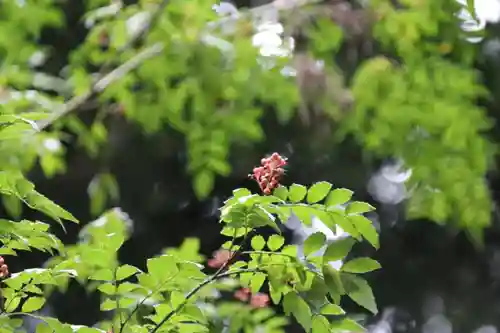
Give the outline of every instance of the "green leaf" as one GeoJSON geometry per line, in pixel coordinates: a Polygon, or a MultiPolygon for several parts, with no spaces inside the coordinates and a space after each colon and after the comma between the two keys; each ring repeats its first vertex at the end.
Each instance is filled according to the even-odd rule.
{"type": "Polygon", "coordinates": [[[314,333],[330,333],[330,324],[328,320],[323,316],[319,315],[315,315],[312,320],[312,328],[311,332],[314,333]]]}
{"type": "Polygon", "coordinates": [[[174,307],[174,309],[185,302],[186,300],[184,293],[177,291],[176,292],[175,290],[171,292],[170,297],[170,302],[173,309],[174,307]]]}
{"type": "Polygon", "coordinates": [[[37,326],[35,333],[53,333],[54,331],[53,329],[44,322],[43,322],[38,325],[37,326]]]}
{"type": "Polygon", "coordinates": [[[305,186],[297,184],[292,184],[289,188],[288,193],[289,191],[289,199],[290,201],[295,203],[300,201],[303,200],[307,193],[307,189],[305,186]]]}
{"type": "Polygon", "coordinates": [[[300,204],[298,204],[292,207],[292,209],[293,214],[294,214],[298,217],[300,221],[306,225],[311,225],[311,221],[314,210],[314,209],[309,206],[300,204]]]}
{"type": "Polygon", "coordinates": [[[311,327],[311,318],[312,314],[310,309],[306,302],[294,292],[289,292],[284,296],[283,303],[284,312],[288,315],[291,313],[295,317],[297,321],[304,329],[307,333],[311,327]]]}
{"type": "Polygon", "coordinates": [[[345,314],[345,311],[339,306],[335,304],[326,304],[321,308],[320,313],[326,315],[341,315],[345,314]]]}
{"type": "Polygon", "coordinates": [[[372,222],[364,216],[359,215],[348,216],[348,220],[352,222],[352,223],[360,234],[376,249],[380,248],[379,247],[379,236],[372,222]]]}
{"type": "Polygon", "coordinates": [[[316,203],[322,200],[326,197],[330,190],[332,186],[330,183],[322,181],[314,184],[309,188],[307,195],[307,202],[310,204],[316,203]]]}
{"type": "Polygon", "coordinates": [[[350,237],[333,242],[329,245],[326,250],[323,256],[325,263],[331,261],[342,260],[347,256],[355,242],[355,240],[350,237]]]}
{"type": "Polygon", "coordinates": [[[233,196],[236,198],[244,197],[253,195],[252,194],[251,191],[245,188],[240,188],[233,190],[233,196]]]}
{"type": "Polygon", "coordinates": [[[120,281],[121,280],[125,279],[141,271],[137,268],[133,266],[126,264],[127,265],[123,265],[118,268],[116,274],[116,280],[120,281]]]}
{"type": "Polygon", "coordinates": [[[282,200],[286,201],[288,198],[288,189],[284,186],[281,185],[273,191],[273,196],[274,196],[282,200]]]}
{"type": "Polygon", "coordinates": [[[176,261],[174,257],[170,255],[163,255],[159,257],[153,258],[147,260],[147,264],[148,272],[159,281],[164,281],[170,277],[174,275],[179,271],[177,265],[176,261]]]}
{"type": "Polygon", "coordinates": [[[263,249],[266,244],[265,239],[260,235],[256,235],[258,236],[254,236],[251,241],[251,245],[254,250],[259,251],[263,249]]]}
{"type": "Polygon", "coordinates": [[[22,312],[31,312],[36,311],[42,308],[45,303],[45,298],[41,297],[29,297],[24,303],[22,307],[22,312]]]}
{"type": "Polygon", "coordinates": [[[271,235],[268,240],[267,242],[267,246],[271,251],[275,251],[280,249],[284,244],[284,240],[285,241],[283,237],[278,235],[271,235]]]}
{"type": "Polygon", "coordinates": [[[353,191],[343,188],[339,188],[332,191],[331,191],[326,200],[325,205],[327,207],[332,207],[342,205],[349,201],[353,195],[353,191]]]}
{"type": "Polygon", "coordinates": [[[21,200],[17,197],[13,195],[3,195],[2,198],[4,207],[5,207],[10,216],[14,218],[19,219],[22,213],[22,204],[21,200]]]}
{"type": "Polygon", "coordinates": [[[304,254],[306,257],[313,253],[318,251],[319,250],[325,245],[326,245],[326,235],[321,232],[316,232],[309,236],[304,242],[303,246],[304,250],[304,254]]]}
{"type": "Polygon", "coordinates": [[[109,283],[106,283],[99,285],[97,289],[103,293],[109,295],[115,295],[116,293],[116,288],[113,284],[109,283]]]}
{"type": "Polygon", "coordinates": [[[375,210],[375,207],[374,207],[369,204],[364,202],[355,201],[350,203],[349,203],[346,209],[346,214],[350,215],[351,214],[361,214],[375,210]]]}
{"type": "Polygon", "coordinates": [[[212,171],[204,169],[196,174],[194,177],[194,192],[198,199],[205,199],[209,195],[213,188],[215,179],[215,175],[212,171]]]}
{"type": "Polygon", "coordinates": [[[346,293],[343,283],[340,276],[340,273],[328,264],[324,264],[322,269],[325,283],[328,288],[328,292],[334,301],[337,303],[340,301],[340,297],[346,293]]]}
{"type": "Polygon", "coordinates": [[[469,13],[474,19],[477,23],[481,23],[480,22],[477,16],[475,6],[475,0],[467,0],[466,2],[466,6],[467,10],[469,13]]]}
{"type": "Polygon", "coordinates": [[[246,235],[248,230],[245,228],[240,228],[224,227],[221,232],[221,235],[227,236],[229,237],[240,238],[246,235]]]}
{"type": "Polygon", "coordinates": [[[350,261],[346,263],[342,266],[341,270],[345,272],[356,273],[364,273],[376,270],[381,268],[381,265],[376,261],[370,258],[366,257],[360,257],[362,258],[357,258],[350,261]]]}
{"type": "Polygon", "coordinates": [[[131,292],[138,289],[139,287],[138,285],[133,283],[127,282],[123,282],[118,286],[117,293],[120,294],[130,293],[131,292]]]}
{"type": "Polygon", "coordinates": [[[276,217],[267,210],[262,207],[263,206],[257,205],[248,216],[247,221],[249,220],[249,226],[255,228],[266,226],[272,227],[277,233],[281,233],[281,231],[276,223],[276,217]]]}
{"type": "Polygon", "coordinates": [[[361,241],[361,237],[359,232],[353,224],[351,220],[347,217],[341,214],[334,212],[329,212],[329,215],[335,224],[339,227],[344,231],[353,237],[361,241]]]}
{"type": "Polygon", "coordinates": [[[106,299],[105,301],[101,303],[100,308],[101,311],[108,311],[116,309],[116,301],[115,301],[111,299],[106,299]]]}
{"type": "Polygon", "coordinates": [[[104,268],[97,271],[93,274],[90,277],[91,280],[106,281],[112,281],[113,279],[113,272],[111,269],[107,268],[104,268]]]}
{"type": "Polygon", "coordinates": [[[11,298],[7,298],[5,302],[6,306],[5,311],[8,312],[14,312],[18,307],[21,301],[21,297],[16,297],[18,296],[11,298]]]}
{"type": "Polygon", "coordinates": [[[377,314],[378,310],[372,290],[367,281],[360,277],[354,275],[348,274],[343,274],[341,277],[345,290],[348,296],[355,302],[361,306],[372,312],[373,314],[377,314]]]}
{"type": "Polygon", "coordinates": [[[263,273],[257,272],[259,273],[255,273],[251,278],[250,283],[250,288],[252,293],[254,294],[260,291],[261,288],[265,281],[266,277],[267,276],[263,273]]]}
{"type": "Polygon", "coordinates": [[[353,320],[348,318],[342,318],[344,319],[337,320],[333,322],[331,326],[330,326],[333,332],[339,332],[343,331],[350,332],[366,332],[365,328],[353,320]]]}

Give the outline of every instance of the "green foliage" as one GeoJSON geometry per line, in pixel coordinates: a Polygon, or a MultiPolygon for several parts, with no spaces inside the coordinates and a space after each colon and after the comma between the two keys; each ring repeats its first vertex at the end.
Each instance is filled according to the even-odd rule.
{"type": "MultiPolygon", "coordinates": [[[[216,177],[230,175],[229,152],[231,148],[263,140],[265,135],[260,125],[264,104],[273,106],[281,122],[290,120],[304,97],[294,79],[281,75],[281,69],[293,60],[286,57],[271,59],[275,66],[264,66],[258,50],[252,44],[253,23],[245,19],[231,25],[232,31],[213,23],[217,18],[212,8],[213,1],[171,1],[158,12],[156,1],[143,1],[120,8],[103,12],[101,6],[110,6],[106,0],[87,0],[85,19],[94,23],[83,43],[71,52],[67,68],[70,87],[57,97],[40,91],[20,92],[1,107],[0,122],[0,161],[5,168],[27,172],[38,162],[47,177],[65,172],[64,149],[60,143],[64,138],[63,128],[77,134],[79,143],[91,157],[97,158],[103,145],[108,142],[107,115],[115,111],[141,126],[147,134],[170,129],[185,135],[188,151],[188,169],[191,175],[194,191],[199,198],[206,198],[212,191],[216,177]],[[52,132],[38,132],[37,123],[48,121],[68,96],[82,97],[88,93],[95,81],[89,68],[102,67],[100,74],[112,69],[112,64],[133,60],[137,53],[127,21],[151,11],[157,18],[142,37],[144,50],[156,43],[163,44],[163,51],[113,80],[99,96],[101,103],[98,115],[89,127],[71,113],[54,123],[52,132]],[[223,40],[230,50],[223,50],[205,41],[209,38],[223,40]]],[[[366,11],[374,18],[373,37],[383,46],[386,57],[374,56],[365,60],[349,80],[349,88],[356,102],[353,110],[347,113],[338,112],[338,100],[314,100],[336,124],[339,133],[353,134],[366,152],[379,156],[401,158],[413,172],[409,185],[413,192],[407,209],[411,218],[425,217],[442,224],[450,220],[476,234],[490,223],[491,198],[483,178],[491,163],[495,150],[484,135],[493,124],[476,102],[486,92],[473,68],[478,46],[463,41],[466,32],[460,30],[456,12],[462,8],[455,0],[404,0],[402,8],[395,8],[389,0],[371,1],[366,11]]],[[[21,3],[9,0],[2,7],[2,29],[7,32],[0,42],[3,64],[0,73],[0,90],[2,94],[26,88],[33,80],[33,74],[29,69],[28,60],[37,49],[35,41],[44,27],[60,26],[64,20],[58,7],[51,1],[21,3]]],[[[356,29],[338,25],[324,15],[330,9],[312,6],[313,24],[301,24],[301,32],[308,38],[307,53],[325,61],[327,74],[335,73],[343,81],[343,73],[332,61],[332,53],[338,53],[356,29]]],[[[112,176],[105,172],[96,177],[89,188],[92,213],[96,216],[118,197],[118,188],[112,176]]],[[[311,202],[318,198],[300,188],[292,188],[289,201],[302,201],[302,193],[311,202]]],[[[285,31],[295,29],[303,14],[300,10],[285,19],[285,31]]],[[[21,215],[20,203],[9,197],[4,203],[13,218],[21,215]]],[[[350,199],[347,191],[331,198],[339,202],[350,199]]],[[[337,93],[344,84],[338,81],[326,95],[337,93]]],[[[473,5],[469,0],[466,7],[471,13],[473,5]]],[[[280,199],[284,193],[275,193],[280,199]]]]}
{"type": "Polygon", "coordinates": [[[377,57],[366,60],[357,71],[353,80],[352,88],[356,101],[355,111],[348,117],[346,130],[354,134],[366,149],[380,156],[394,156],[402,159],[407,167],[413,170],[409,186],[413,189],[408,209],[411,218],[428,218],[442,224],[453,218],[461,227],[472,229],[482,228],[489,225],[491,200],[484,177],[491,165],[494,149],[485,135],[492,125],[484,110],[477,105],[477,99],[485,96],[485,87],[479,83],[478,76],[471,65],[474,58],[473,46],[463,41],[463,34],[457,27],[459,22],[451,13],[458,11],[461,7],[455,0],[431,1],[405,1],[405,9],[395,9],[389,1],[381,0],[370,3],[381,18],[375,26],[375,36],[402,61],[396,62],[384,57],[377,57]],[[444,29],[448,33],[435,39],[444,29]]]}
{"type": "MultiPolygon", "coordinates": [[[[0,49],[2,64],[0,71],[0,194],[11,219],[0,219],[0,254],[10,255],[35,249],[53,255],[45,267],[20,271],[3,280],[2,293],[4,304],[0,318],[0,332],[12,332],[22,324],[15,316],[22,314],[35,316],[53,290],[65,291],[72,279],[101,295],[101,311],[110,313],[112,320],[100,323],[98,328],[68,325],[44,316],[36,333],[102,332],[112,329],[114,333],[205,332],[221,331],[226,325],[231,332],[283,332],[288,319],[261,303],[268,291],[271,302],[297,321],[307,332],[358,331],[362,328],[341,309],[345,296],[374,314],[377,309],[372,289],[361,275],[381,268],[378,262],[367,257],[344,260],[356,242],[366,241],[378,249],[380,240],[372,222],[362,214],[375,209],[367,203],[352,201],[353,192],[322,181],[307,187],[303,185],[280,186],[269,196],[253,194],[247,189],[236,189],[221,209],[222,234],[230,239],[221,247],[242,256],[226,258],[217,272],[209,274],[204,268],[198,240],[188,239],[178,248],[169,248],[146,262],[146,272],[118,261],[117,252],[130,235],[130,221],[118,210],[104,210],[120,197],[115,177],[104,170],[89,185],[92,215],[101,217],[82,228],[77,244],[65,245],[53,235],[47,222],[23,220],[23,205],[43,213],[63,226],[63,220],[78,222],[74,216],[36,190],[25,176],[37,163],[48,178],[65,172],[64,130],[74,133],[90,157],[97,158],[108,141],[107,116],[111,111],[141,125],[146,135],[170,129],[183,134],[187,144],[188,170],[193,177],[193,190],[201,200],[211,193],[217,177],[230,175],[229,149],[265,139],[260,123],[266,105],[272,105],[281,123],[290,120],[304,97],[295,79],[281,75],[281,69],[291,61],[285,57],[274,59],[275,67],[264,66],[258,50],[252,45],[253,24],[245,19],[234,24],[232,34],[211,25],[216,18],[210,0],[172,0],[164,7],[156,1],[142,1],[124,7],[110,15],[96,15],[107,0],[86,0],[87,16],[95,21],[84,42],[70,53],[67,66],[69,87],[62,92],[52,88],[33,91],[35,73],[28,67],[29,58],[40,48],[36,43],[44,27],[60,27],[64,21],[58,5],[52,1],[6,1],[2,2],[0,49]],[[308,227],[316,217],[335,233],[339,227],[352,237],[330,242],[320,231],[309,236],[302,245],[305,258],[297,258],[297,245],[285,245],[278,223],[286,223],[292,214],[308,227]],[[99,112],[89,127],[72,112],[81,107],[93,93],[97,81],[90,68],[100,68],[99,75],[111,71],[117,76],[101,88],[99,112]],[[132,43],[127,20],[146,11],[156,17],[138,43],[132,43]],[[132,62],[152,45],[162,45],[161,53],[121,72],[113,65],[132,62]],[[223,39],[232,49],[227,53],[207,42],[207,38],[223,39]],[[257,233],[260,228],[269,226],[277,232],[266,239],[257,233]],[[218,291],[231,292],[240,300],[222,300],[218,291]],[[337,271],[328,263],[342,259],[342,267],[337,271]]],[[[455,0],[406,0],[397,10],[389,0],[370,1],[370,14],[377,19],[373,27],[373,36],[383,47],[385,56],[366,58],[348,83],[356,104],[350,112],[340,114],[331,100],[315,100],[336,123],[339,132],[353,135],[366,152],[377,156],[401,158],[413,172],[409,185],[413,189],[408,208],[411,217],[427,217],[441,224],[453,219],[477,240],[490,221],[491,200],[484,178],[496,150],[484,135],[493,125],[476,101],[487,95],[473,68],[477,47],[465,43],[454,14],[460,7],[455,0]]],[[[303,33],[308,38],[307,53],[326,60],[326,74],[341,72],[330,59],[352,35],[325,17],[318,17],[312,25],[305,25],[303,33]]]]}
{"type": "MultiPolygon", "coordinates": [[[[293,316],[307,332],[331,332],[348,324],[357,325],[347,317],[341,307],[341,299],[344,295],[375,314],[377,310],[372,292],[366,280],[357,275],[381,268],[377,262],[369,258],[356,258],[345,263],[339,271],[328,265],[331,260],[344,259],[355,242],[354,237],[331,243],[323,255],[310,255],[325,246],[325,235],[318,233],[311,235],[304,243],[305,259],[297,257],[297,245],[285,245],[282,235],[274,234],[266,239],[261,235],[253,235],[261,227],[271,225],[278,231],[277,218],[285,224],[291,213],[307,216],[301,223],[308,223],[313,216],[323,219],[332,230],[350,221],[349,216],[362,216],[356,211],[348,213],[348,209],[326,205],[331,193],[341,193],[326,182],[319,182],[308,188],[294,184],[288,190],[283,187],[275,192],[291,193],[300,188],[302,199],[315,204],[286,201],[288,194],[281,197],[252,194],[248,189],[236,189],[222,208],[221,224],[225,227],[221,233],[231,237],[229,248],[249,258],[235,262],[227,258],[220,266],[227,265],[225,269],[208,275],[204,270],[203,257],[198,254],[199,242],[195,239],[188,239],[178,248],[168,248],[162,254],[147,260],[147,272],[130,265],[118,263],[117,252],[129,236],[130,226],[126,216],[117,209],[106,212],[98,219],[82,228],[77,244],[64,247],[48,230],[48,225],[40,222],[20,222],[4,221],[0,223],[5,238],[1,238],[4,252],[34,248],[44,251],[58,250],[44,268],[26,269],[3,280],[4,313],[0,315],[1,326],[13,330],[18,323],[9,319],[11,315],[24,313],[35,316],[45,322],[37,327],[37,332],[101,332],[110,328],[115,332],[205,332],[226,326],[233,332],[241,331],[250,332],[259,331],[273,333],[283,332],[288,321],[267,307],[267,297],[262,290],[267,289],[274,304],[283,307],[286,315],[293,316]],[[113,320],[99,324],[99,328],[77,327],[62,323],[55,319],[37,316],[36,312],[43,307],[48,296],[56,289],[64,291],[72,278],[101,295],[100,311],[112,312],[113,320]],[[217,291],[234,291],[235,301],[221,300],[217,291]],[[252,251],[244,250],[245,242],[250,237],[252,251]],[[24,247],[13,236],[27,241],[24,247]],[[144,314],[145,307],[149,313],[144,314]]],[[[357,208],[363,203],[352,202],[357,208]]],[[[364,234],[360,230],[358,240],[364,234]]]]}

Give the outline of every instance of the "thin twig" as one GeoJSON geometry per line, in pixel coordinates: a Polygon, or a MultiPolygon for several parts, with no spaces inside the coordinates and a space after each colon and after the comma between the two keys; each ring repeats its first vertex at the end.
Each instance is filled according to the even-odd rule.
{"type": "Polygon", "coordinates": [[[156,290],[152,292],[142,299],[136,306],[133,311],[131,311],[120,329],[119,333],[123,333],[123,330],[126,324],[131,320],[135,313],[137,313],[139,309],[145,302],[159,291],[161,287],[162,287],[166,284],[171,281],[176,277],[178,276],[178,272],[177,274],[175,274],[171,277],[160,283],[159,283],[157,287],[154,288],[158,290],[156,290]]]}
{"type": "Polygon", "coordinates": [[[63,105],[62,105],[61,109],[56,111],[47,119],[38,123],[38,128],[40,131],[45,129],[59,119],[76,110],[89,100],[94,95],[101,92],[112,83],[118,80],[141,65],[145,61],[150,58],[157,56],[163,51],[164,47],[163,43],[156,43],[138,54],[109,73],[93,84],[91,88],[82,95],[76,96],[63,105]]]}
{"type": "Polygon", "coordinates": [[[202,282],[193,289],[186,295],[185,300],[163,318],[149,333],[156,333],[160,328],[164,324],[173,316],[179,312],[188,302],[191,297],[192,297],[198,292],[205,286],[211,283],[216,280],[237,274],[253,272],[260,272],[260,269],[242,269],[223,273],[215,274],[211,276],[202,282]]]}
{"type": "MultiPolygon", "coordinates": [[[[222,266],[212,275],[203,281],[186,295],[185,301],[177,306],[178,307],[165,316],[153,329],[150,333],[154,333],[165,323],[174,315],[180,311],[187,303],[189,299],[197,293],[200,289],[214,281],[223,277],[232,275],[244,271],[249,271],[247,270],[241,270],[223,273],[224,269],[232,262],[241,251],[241,249],[247,241],[248,237],[252,234],[252,229],[251,231],[247,232],[240,244],[239,250],[233,252],[230,258],[226,260],[222,266]]],[[[230,248],[232,249],[234,245],[234,238],[230,248]]]]}

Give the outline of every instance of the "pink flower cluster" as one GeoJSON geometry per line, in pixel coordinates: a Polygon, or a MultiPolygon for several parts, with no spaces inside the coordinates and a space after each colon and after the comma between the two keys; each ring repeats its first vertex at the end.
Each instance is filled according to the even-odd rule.
{"type": "Polygon", "coordinates": [[[265,307],[270,304],[269,303],[269,299],[270,300],[269,296],[263,293],[258,293],[252,294],[249,288],[244,288],[237,290],[234,295],[235,298],[243,302],[249,302],[250,305],[255,308],[261,308],[265,307]]]}
{"type": "Polygon", "coordinates": [[[218,268],[222,267],[225,263],[229,261],[233,255],[233,252],[224,249],[220,249],[215,252],[212,258],[208,260],[208,266],[212,268],[218,268]]]}
{"type": "MultiPolygon", "coordinates": [[[[259,308],[267,306],[269,303],[269,296],[263,293],[258,293],[252,294],[248,288],[243,288],[238,290],[234,293],[234,297],[239,300],[245,302],[249,302],[250,305],[255,308],[259,308]]],[[[214,253],[213,258],[209,259],[207,265],[212,268],[219,268],[227,264],[226,262],[230,261],[233,256],[233,252],[224,249],[220,249],[214,253]]]]}
{"type": "Polygon", "coordinates": [[[8,276],[9,274],[8,266],[5,263],[5,262],[4,258],[0,256],[0,278],[4,278],[8,276]]]}
{"type": "Polygon", "coordinates": [[[273,190],[278,187],[281,179],[285,172],[283,167],[287,165],[287,159],[283,157],[279,154],[275,152],[270,157],[261,159],[261,166],[253,169],[253,173],[249,176],[256,180],[262,192],[267,195],[270,195],[273,190]]]}

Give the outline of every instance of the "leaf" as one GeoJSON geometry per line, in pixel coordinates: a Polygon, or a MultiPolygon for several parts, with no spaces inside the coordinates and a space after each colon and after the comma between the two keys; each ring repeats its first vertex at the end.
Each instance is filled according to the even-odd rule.
{"type": "Polygon", "coordinates": [[[342,205],[349,201],[353,195],[353,191],[343,188],[339,188],[332,191],[331,191],[326,200],[325,205],[327,207],[337,206],[342,205]]]}
{"type": "Polygon", "coordinates": [[[252,248],[257,251],[261,251],[264,247],[266,245],[266,241],[265,240],[261,235],[257,235],[252,238],[251,243],[252,248]]]}
{"type": "Polygon", "coordinates": [[[239,238],[243,237],[247,233],[247,229],[242,227],[243,228],[236,228],[228,227],[224,227],[221,232],[221,236],[222,235],[230,237],[239,238]]]}
{"type": "Polygon", "coordinates": [[[346,293],[352,300],[361,306],[372,312],[373,314],[377,314],[378,310],[372,290],[367,281],[360,277],[349,274],[343,274],[341,277],[346,293]]]}
{"type": "Polygon", "coordinates": [[[319,315],[315,315],[312,320],[312,328],[311,332],[314,333],[330,333],[330,324],[328,320],[323,316],[319,315]]]}
{"type": "Polygon", "coordinates": [[[341,270],[345,272],[356,273],[365,273],[376,270],[381,268],[381,265],[376,261],[370,258],[366,257],[361,257],[363,258],[357,258],[350,261],[346,263],[342,266],[341,270]]]}
{"type": "Polygon", "coordinates": [[[53,333],[54,331],[53,329],[44,322],[43,322],[39,324],[38,323],[35,333],[53,333]]]}
{"type": "Polygon", "coordinates": [[[303,246],[304,250],[304,254],[306,257],[315,252],[316,252],[322,248],[326,243],[326,235],[321,232],[316,232],[309,236],[304,242],[303,246]]]}
{"type": "Polygon", "coordinates": [[[121,280],[125,279],[141,271],[137,268],[133,266],[126,264],[127,265],[123,265],[118,268],[116,274],[116,280],[120,281],[121,280]]]}
{"type": "Polygon", "coordinates": [[[307,193],[307,189],[305,186],[297,184],[292,184],[289,188],[288,193],[289,191],[289,200],[294,203],[299,202],[304,199],[307,193]]]}
{"type": "Polygon", "coordinates": [[[329,245],[326,250],[323,256],[325,263],[331,261],[342,260],[347,256],[355,242],[355,240],[350,237],[333,242],[329,245]]]}
{"type": "Polygon", "coordinates": [[[196,174],[194,177],[194,183],[193,185],[195,194],[198,199],[205,199],[209,195],[213,188],[215,179],[215,175],[212,171],[204,169],[196,174]]]}
{"type": "Polygon", "coordinates": [[[276,223],[276,217],[263,207],[259,205],[259,206],[255,207],[251,214],[250,213],[248,218],[250,221],[249,226],[256,228],[265,226],[269,226],[274,229],[277,233],[281,233],[281,231],[276,223]]]}
{"type": "Polygon", "coordinates": [[[314,184],[309,188],[307,195],[307,202],[310,204],[316,203],[322,200],[326,197],[330,190],[332,186],[330,183],[322,181],[314,184]]]}
{"type": "Polygon", "coordinates": [[[113,279],[113,273],[111,269],[107,268],[104,268],[97,271],[93,274],[91,275],[89,279],[93,280],[106,281],[112,281],[113,279]]]}
{"type": "Polygon", "coordinates": [[[115,295],[116,293],[116,288],[113,284],[109,283],[105,283],[98,286],[97,289],[103,293],[109,295],[115,295]]]}
{"type": "Polygon", "coordinates": [[[252,194],[251,191],[245,188],[240,188],[233,190],[233,196],[236,198],[244,197],[253,195],[252,194]]]}
{"type": "Polygon", "coordinates": [[[128,282],[123,282],[118,286],[117,293],[119,294],[123,294],[132,292],[134,290],[138,290],[136,289],[141,288],[136,284],[128,282]]]}
{"type": "Polygon", "coordinates": [[[151,258],[147,260],[147,264],[148,272],[159,281],[164,281],[178,272],[178,268],[174,257],[170,255],[164,255],[155,258],[151,258]]]}
{"type": "Polygon", "coordinates": [[[335,304],[327,304],[323,306],[320,311],[321,314],[330,315],[341,315],[345,314],[345,311],[339,306],[335,304]]]}
{"type": "Polygon", "coordinates": [[[284,240],[285,241],[283,237],[278,235],[271,235],[268,240],[267,242],[267,246],[271,251],[275,251],[280,249],[284,244],[284,240]]]}
{"type": "Polygon", "coordinates": [[[21,297],[14,297],[12,298],[7,298],[5,302],[6,306],[5,311],[7,312],[11,312],[15,311],[18,307],[21,301],[21,297]]]}
{"type": "Polygon", "coordinates": [[[344,319],[337,320],[333,322],[331,326],[332,332],[339,332],[343,331],[348,332],[366,332],[365,328],[353,320],[348,318],[342,318],[344,319]]]}
{"type": "Polygon", "coordinates": [[[22,312],[31,312],[36,311],[42,308],[45,303],[45,298],[41,297],[29,297],[24,303],[22,307],[22,312]]]}
{"type": "Polygon", "coordinates": [[[353,214],[361,214],[375,210],[375,207],[367,203],[358,201],[354,201],[354,202],[349,203],[346,209],[346,214],[350,215],[353,214]]]}
{"type": "Polygon", "coordinates": [[[105,301],[100,304],[100,310],[103,311],[108,311],[116,309],[116,301],[115,301],[111,299],[106,299],[105,301]]]}
{"type": "Polygon", "coordinates": [[[360,234],[359,232],[353,224],[351,220],[347,217],[341,214],[334,212],[329,212],[329,215],[335,224],[340,227],[343,231],[347,233],[353,237],[359,240],[361,240],[360,234]]]}
{"type": "Polygon", "coordinates": [[[174,307],[174,309],[185,302],[186,300],[184,293],[175,290],[171,292],[170,297],[170,302],[173,309],[174,307]]]}
{"type": "Polygon", "coordinates": [[[334,301],[337,303],[340,301],[340,297],[346,293],[343,283],[340,276],[340,273],[329,265],[328,264],[324,264],[322,269],[325,283],[328,288],[328,292],[334,301]]]}
{"type": "Polygon", "coordinates": [[[477,16],[475,6],[475,0],[466,0],[466,6],[467,10],[477,23],[481,23],[480,22],[477,16]]]}
{"type": "Polygon", "coordinates": [[[17,197],[13,195],[3,195],[2,198],[3,204],[10,216],[14,218],[19,219],[22,213],[22,204],[21,200],[17,197]]]}
{"type": "Polygon", "coordinates": [[[355,215],[350,217],[349,215],[348,220],[352,222],[352,223],[360,234],[376,249],[380,248],[379,247],[379,236],[372,222],[364,216],[360,215],[355,215]]]}
{"type": "Polygon", "coordinates": [[[250,283],[250,288],[252,293],[254,294],[260,291],[261,288],[266,279],[266,275],[263,273],[257,272],[259,273],[255,273],[251,278],[250,283]]]}
{"type": "Polygon", "coordinates": [[[288,198],[288,189],[284,186],[281,185],[273,191],[273,196],[277,197],[282,200],[286,201],[288,198]]]}
{"type": "Polygon", "coordinates": [[[306,225],[311,225],[312,213],[313,215],[314,209],[306,205],[299,204],[292,207],[292,209],[293,214],[295,214],[300,221],[306,225]]]}
{"type": "Polygon", "coordinates": [[[292,314],[296,319],[299,324],[303,327],[306,332],[310,330],[311,326],[311,318],[312,314],[310,309],[306,302],[294,292],[289,292],[284,296],[283,301],[283,305],[284,311],[287,315],[292,314]]]}

